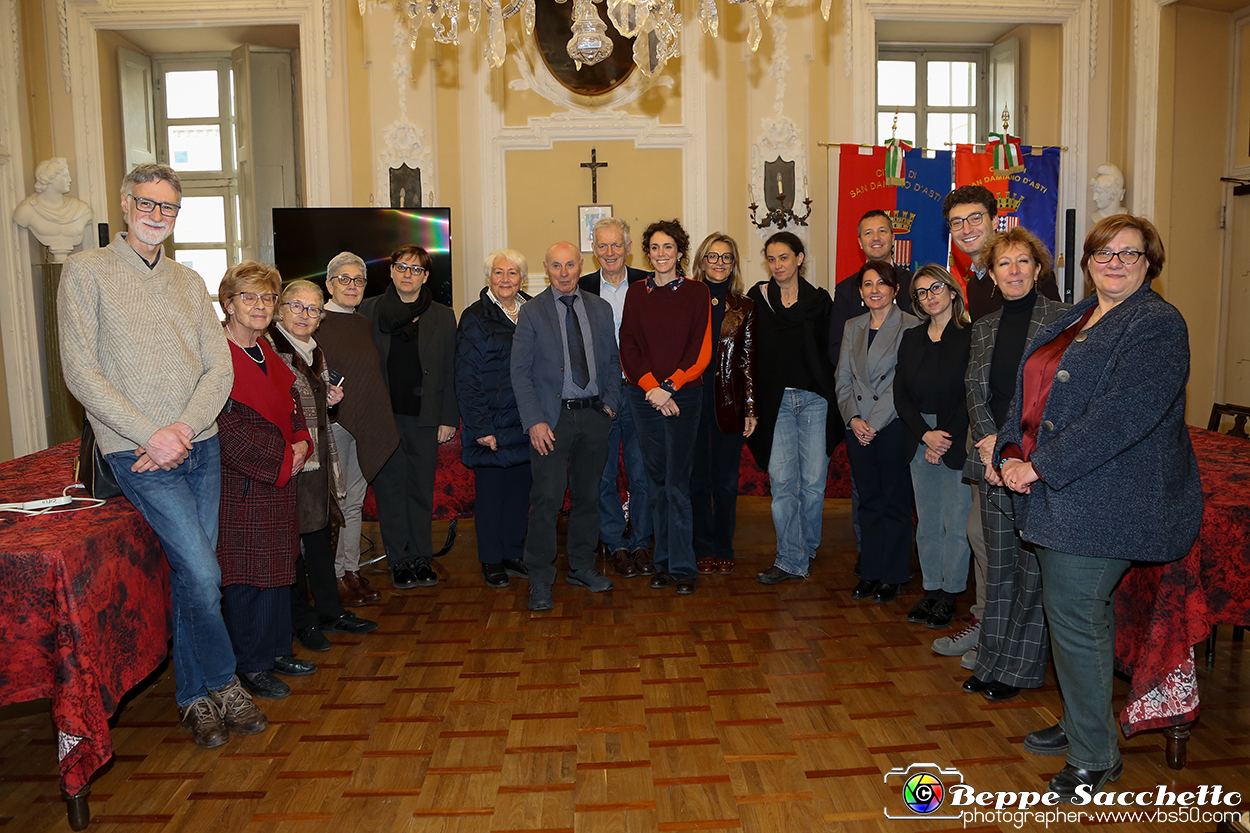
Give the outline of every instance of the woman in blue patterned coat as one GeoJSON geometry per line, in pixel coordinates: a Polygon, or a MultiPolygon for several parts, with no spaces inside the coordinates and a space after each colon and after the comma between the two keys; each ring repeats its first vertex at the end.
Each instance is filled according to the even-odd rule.
{"type": "Polygon", "coordinates": [[[531,483],[530,440],[522,425],[510,376],[512,340],[521,307],[530,297],[520,291],[529,271],[526,258],[519,252],[505,248],[489,254],[484,263],[487,283],[478,300],[464,311],[457,330],[455,372],[456,396],[462,419],[462,460],[475,477],[478,554],[484,580],[489,587],[507,587],[509,575],[524,577],[528,575],[523,559],[531,483]]]}

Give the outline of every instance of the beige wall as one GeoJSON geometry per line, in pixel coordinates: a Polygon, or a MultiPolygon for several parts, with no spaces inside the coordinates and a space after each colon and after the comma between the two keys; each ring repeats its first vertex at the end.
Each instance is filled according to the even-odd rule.
{"type": "Polygon", "coordinates": [[[1239,93],[1236,109],[1236,130],[1231,164],[1236,167],[1250,166],[1250,26],[1244,26],[1240,32],[1240,52],[1237,70],[1239,93]]]}
{"type": "Polygon", "coordinates": [[[1170,6],[1164,10],[1161,34],[1161,58],[1159,152],[1156,200],[1156,219],[1166,247],[1168,263],[1158,284],[1159,291],[1182,312],[1189,326],[1191,367],[1186,418],[1192,424],[1205,425],[1215,396],[1219,329],[1219,301],[1223,274],[1221,212],[1224,189],[1218,178],[1226,172],[1229,90],[1227,84],[1212,81],[1231,78],[1230,53],[1231,18],[1228,14],[1187,7],[1170,6]]]}
{"type": "MultiPolygon", "coordinates": [[[[102,127],[104,147],[105,182],[114,187],[121,182],[126,173],[118,60],[118,47],[125,48],[143,54],[142,50],[117,32],[101,30],[97,33],[99,61],[102,127]]],[[[108,205],[108,215],[102,219],[109,224],[110,237],[124,230],[124,219],[120,200],[109,200],[108,205]]]]}

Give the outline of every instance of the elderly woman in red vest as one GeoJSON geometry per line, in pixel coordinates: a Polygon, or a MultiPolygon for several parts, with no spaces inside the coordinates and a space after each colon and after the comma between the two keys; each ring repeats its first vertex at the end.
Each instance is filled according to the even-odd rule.
{"type": "Polygon", "coordinates": [[[282,285],[275,268],[248,260],[228,270],[218,290],[234,367],[234,386],[218,421],[222,461],[218,553],[222,574],[222,598],[224,619],[234,647],[238,673],[243,684],[253,695],[275,699],[289,695],[291,689],[273,674],[276,662],[290,658],[292,629],[290,595],[299,548],[296,476],[313,450],[292,372],[263,337],[272,320],[282,285]]]}

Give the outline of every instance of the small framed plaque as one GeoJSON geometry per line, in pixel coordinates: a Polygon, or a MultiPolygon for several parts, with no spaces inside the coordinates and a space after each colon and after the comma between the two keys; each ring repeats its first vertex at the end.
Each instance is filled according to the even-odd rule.
{"type": "Polygon", "coordinates": [[[592,205],[579,205],[578,214],[578,222],[580,249],[583,253],[593,251],[593,228],[596,222],[613,214],[613,205],[592,205]]]}

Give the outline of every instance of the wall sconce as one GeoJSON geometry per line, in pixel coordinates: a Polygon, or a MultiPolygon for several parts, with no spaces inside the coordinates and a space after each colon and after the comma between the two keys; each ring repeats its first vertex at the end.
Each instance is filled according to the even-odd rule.
{"type": "MultiPolygon", "coordinates": [[[[752,201],[748,207],[751,213],[751,221],[757,228],[762,229],[775,225],[777,229],[784,229],[791,223],[797,226],[808,226],[807,221],[810,216],[812,200],[809,195],[802,202],[805,212],[801,217],[794,212],[795,198],[795,162],[779,158],[765,163],[764,178],[764,205],[766,212],[762,219],[756,216],[759,206],[755,200],[753,188],[749,185],[748,190],[752,201]]],[[[805,176],[803,190],[807,191],[807,180],[805,176]]]]}

